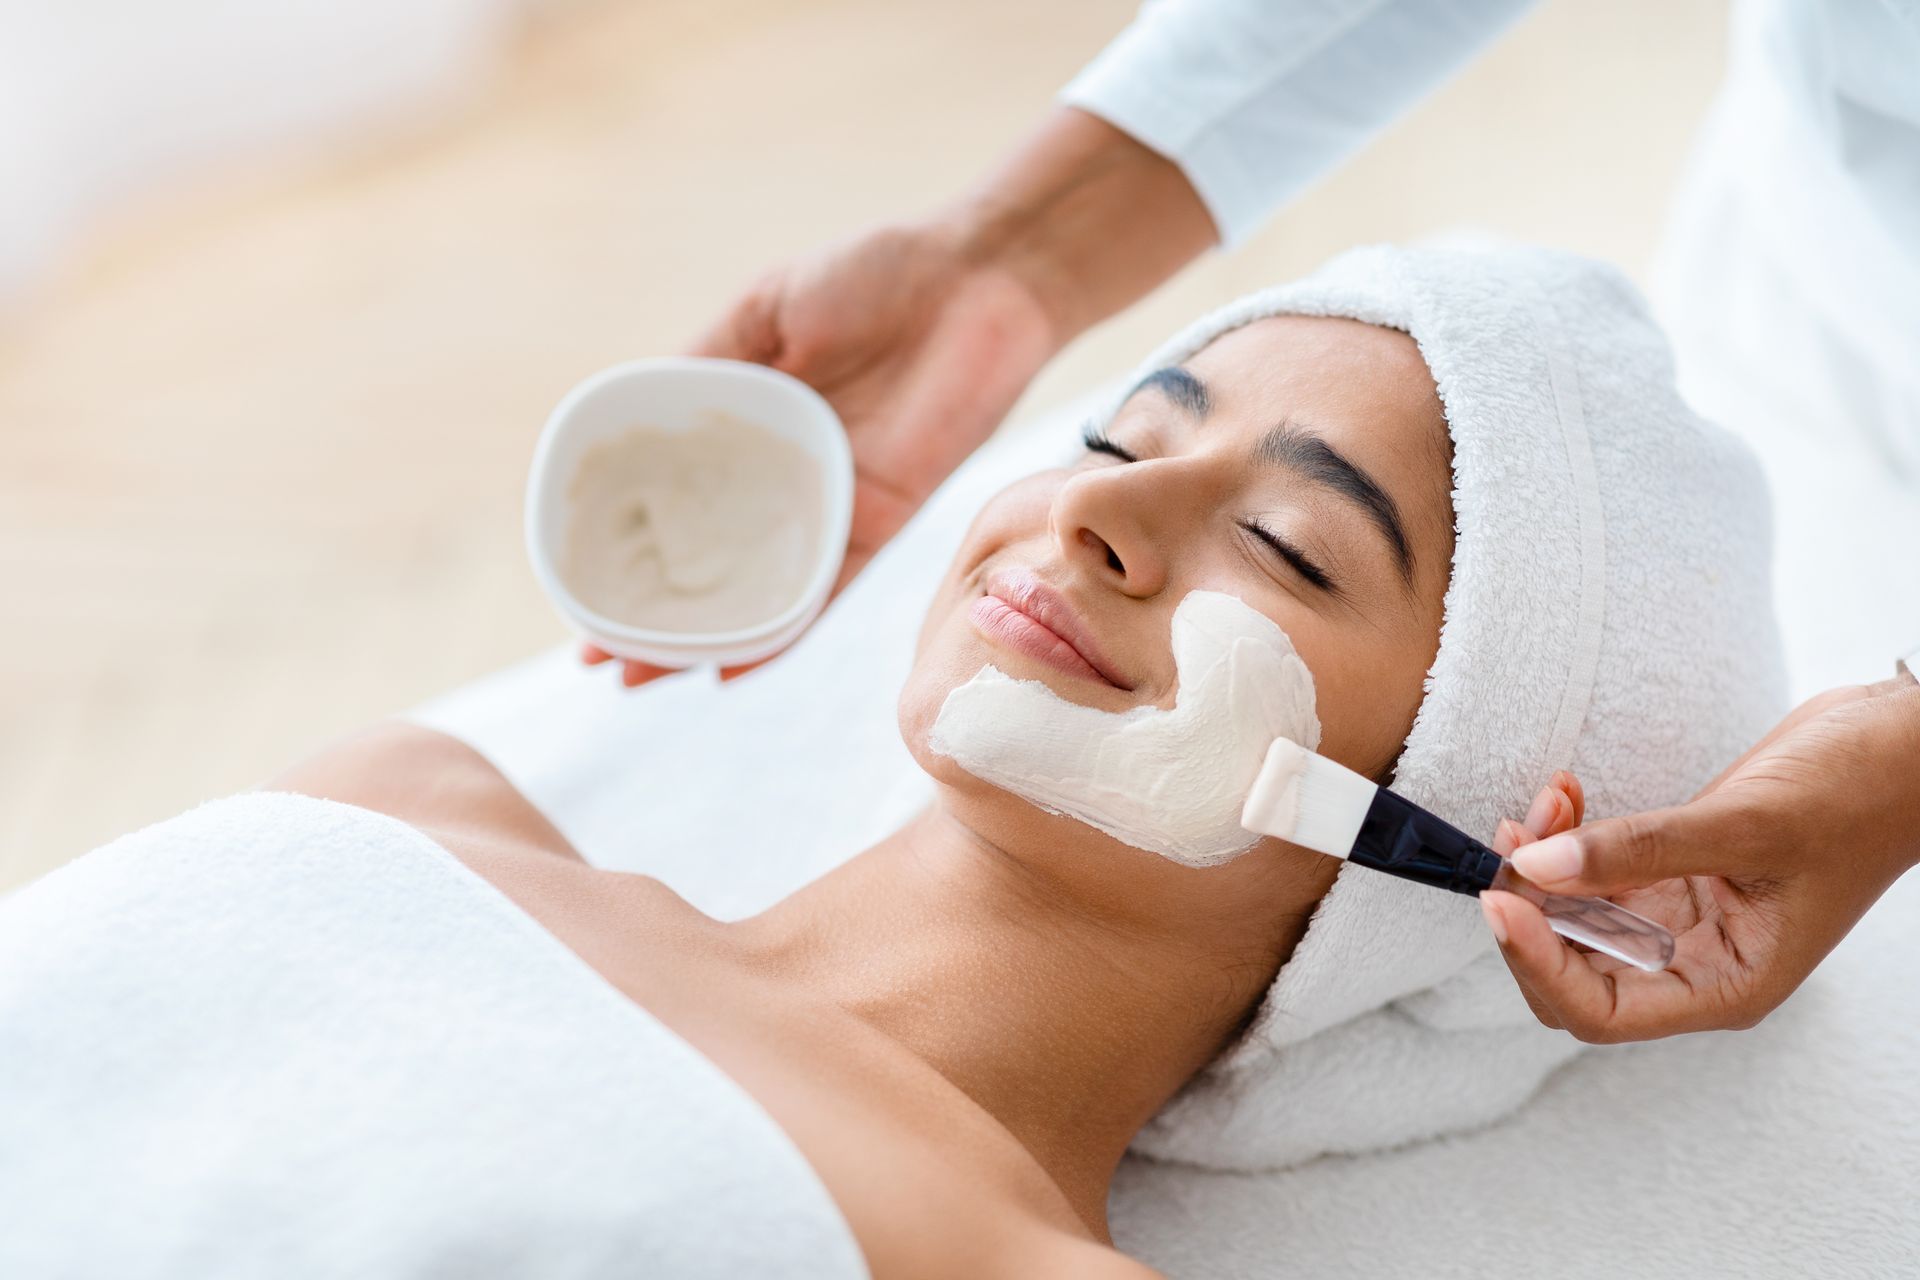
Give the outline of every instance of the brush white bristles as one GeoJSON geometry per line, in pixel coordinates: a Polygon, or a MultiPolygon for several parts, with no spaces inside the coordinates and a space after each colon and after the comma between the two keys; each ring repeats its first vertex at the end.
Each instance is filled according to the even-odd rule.
{"type": "Polygon", "coordinates": [[[1241,823],[1247,829],[1343,859],[1349,854],[1378,791],[1377,784],[1329,759],[1313,753],[1285,738],[1273,742],[1242,810],[1241,823]]]}

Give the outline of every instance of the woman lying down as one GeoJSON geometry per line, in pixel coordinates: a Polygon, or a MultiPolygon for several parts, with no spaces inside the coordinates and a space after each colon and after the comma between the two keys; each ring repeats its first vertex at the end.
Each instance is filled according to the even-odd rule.
{"type": "Polygon", "coordinates": [[[1532,1022],[1472,903],[1240,831],[1234,817],[1269,740],[1291,735],[1505,847],[1596,813],[1679,801],[1773,722],[1781,694],[1768,601],[1764,496],[1749,459],[1677,400],[1664,343],[1615,273],[1538,250],[1469,254],[1368,249],[1206,318],[1164,348],[1071,464],[1022,479],[984,506],[940,584],[898,705],[901,734],[938,795],[919,817],[759,916],[726,924],[700,914],[658,880],[594,869],[487,761],[455,741],[412,726],[381,727],[295,765],[263,792],[214,803],[101,849],[0,903],[0,1275],[1127,1276],[1153,1274],[1112,1247],[1105,1204],[1124,1152],[1244,1169],[1400,1143],[1497,1118],[1576,1047],[1532,1022]]]}

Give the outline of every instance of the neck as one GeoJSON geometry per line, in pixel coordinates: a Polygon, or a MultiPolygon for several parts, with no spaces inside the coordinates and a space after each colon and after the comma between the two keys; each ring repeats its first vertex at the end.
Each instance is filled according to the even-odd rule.
{"type": "Polygon", "coordinates": [[[900,1043],[997,1120],[1049,1175],[1084,1222],[1104,1240],[1106,1199],[1113,1170],[1138,1129],[1232,1037],[1305,927],[1305,909],[1324,887],[1322,874],[1309,884],[1293,870],[1219,868],[1199,872],[1109,845],[1090,847],[1083,828],[1054,846],[1043,866],[1013,856],[938,805],[893,835],[742,927],[767,960],[900,1043]],[[1264,909],[1230,909],[1233,903],[1265,903],[1264,909]]]}

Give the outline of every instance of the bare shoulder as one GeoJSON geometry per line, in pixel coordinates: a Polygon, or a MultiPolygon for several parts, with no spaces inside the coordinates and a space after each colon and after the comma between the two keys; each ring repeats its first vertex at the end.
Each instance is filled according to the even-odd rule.
{"type": "Polygon", "coordinates": [[[549,853],[579,862],[579,855],[545,816],[485,756],[454,737],[403,720],[380,723],[327,746],[269,780],[267,787],[352,804],[396,817],[449,844],[509,845],[522,851],[549,853]]]}

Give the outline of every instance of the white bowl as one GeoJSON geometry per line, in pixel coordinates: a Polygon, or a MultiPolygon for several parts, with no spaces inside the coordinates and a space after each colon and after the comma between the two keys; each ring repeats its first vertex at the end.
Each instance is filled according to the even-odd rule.
{"type": "Polygon", "coordinates": [[[527,490],[526,541],[535,577],[564,618],[589,641],[615,656],[672,668],[705,664],[738,665],[770,656],[796,640],[824,606],[843,562],[852,515],[853,465],[843,426],[831,406],[808,385],[784,373],[751,363],[688,357],[637,360],[602,370],[575,387],[551,413],[536,448],[527,490]],[[800,446],[818,461],[823,494],[820,541],[811,575],[802,595],[781,613],[748,627],[722,632],[680,632],[634,627],[598,614],[572,594],[560,571],[571,512],[570,486],[587,449],[642,426],[673,432],[698,428],[715,411],[737,416],[800,446]]]}

